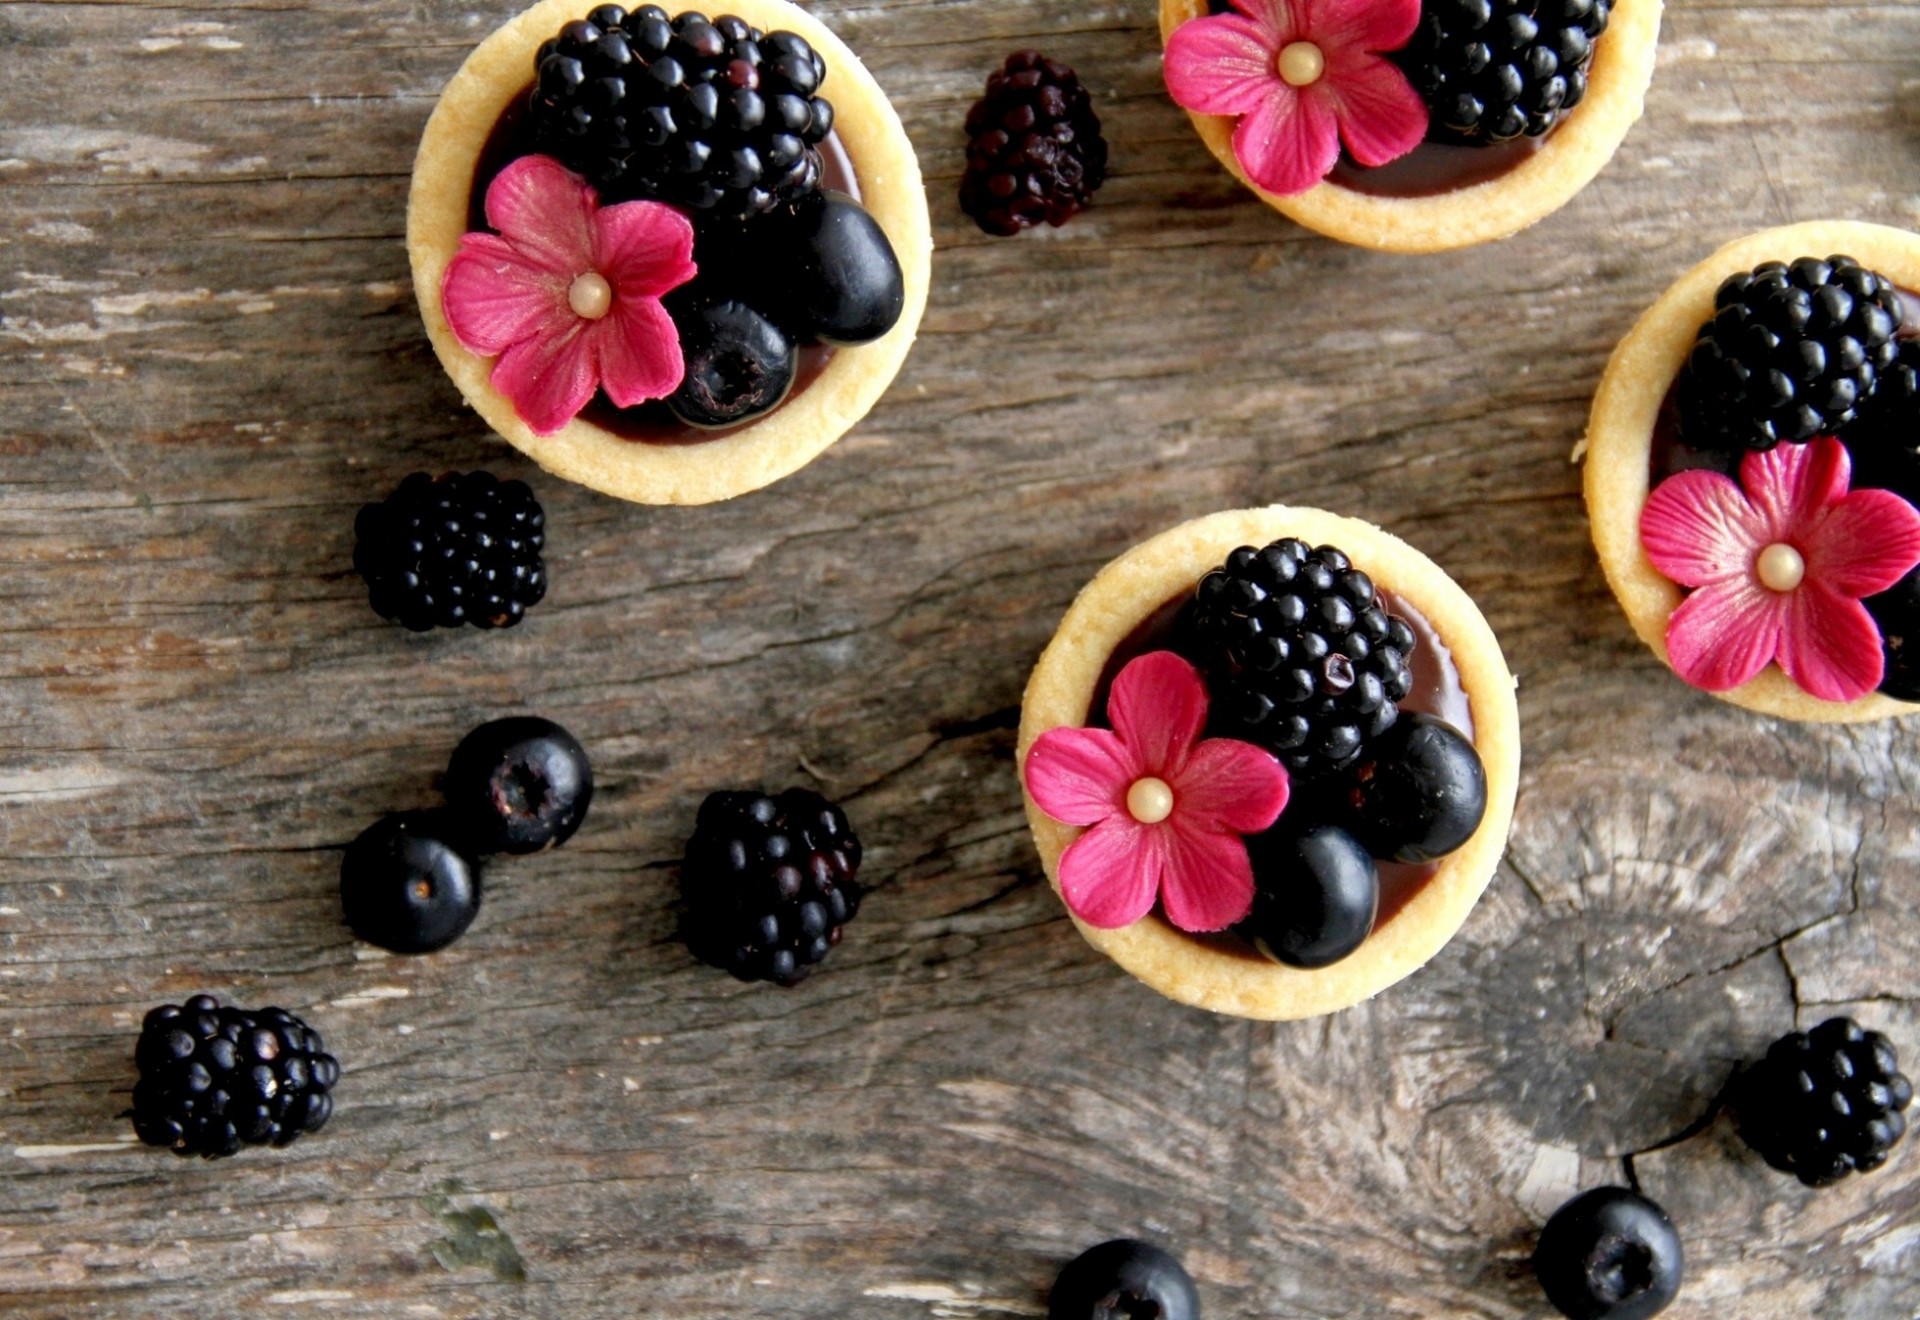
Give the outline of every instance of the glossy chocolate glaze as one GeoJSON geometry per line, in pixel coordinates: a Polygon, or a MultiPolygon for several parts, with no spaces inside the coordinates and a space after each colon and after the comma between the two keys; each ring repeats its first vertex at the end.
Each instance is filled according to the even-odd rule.
{"type": "MultiPolygon", "coordinates": [[[[579,414],[587,421],[625,439],[654,444],[695,444],[726,437],[772,415],[767,412],[738,426],[715,429],[692,428],[679,420],[663,402],[655,401],[630,409],[619,409],[603,394],[597,394],[579,414]]],[[[478,157],[469,199],[469,231],[487,230],[484,208],[486,189],[508,163],[533,151],[524,128],[533,87],[531,83],[513,98],[497,120],[478,157]]],[[[822,187],[861,200],[862,195],[853,165],[837,132],[833,132],[817,147],[822,161],[822,187]]],[[[835,350],[822,344],[801,344],[795,381],[781,407],[793,401],[823,373],[835,350]]]]}

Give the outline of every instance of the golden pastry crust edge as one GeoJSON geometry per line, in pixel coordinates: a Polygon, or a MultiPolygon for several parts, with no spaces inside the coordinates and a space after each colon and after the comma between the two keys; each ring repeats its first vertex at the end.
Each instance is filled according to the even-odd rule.
{"type": "MultiPolygon", "coordinates": [[[[1619,0],[1594,53],[1587,96],[1532,157],[1501,177],[1432,197],[1402,198],[1371,196],[1328,182],[1287,198],[1264,192],[1246,178],[1231,149],[1234,118],[1188,113],[1197,133],[1218,161],[1267,204],[1302,225],[1334,239],[1370,249],[1411,254],[1454,250],[1512,236],[1562,207],[1600,172],[1642,113],[1655,64],[1662,0],[1619,0]]],[[[1181,24],[1208,12],[1207,0],[1159,0],[1162,45],[1181,24]]]]}
{"type": "Polygon", "coordinates": [[[1017,756],[1027,817],[1049,881],[1058,893],[1058,856],[1080,831],[1052,820],[1025,794],[1023,769],[1029,746],[1048,728],[1085,725],[1094,690],[1113,650],[1166,602],[1188,591],[1235,548],[1295,535],[1313,545],[1336,544],[1381,587],[1417,607],[1450,649],[1473,713],[1476,746],[1487,770],[1487,814],[1469,842],[1445,858],[1415,896],[1345,960],[1315,971],[1286,967],[1249,951],[1229,950],[1179,932],[1156,914],[1120,930],[1101,930],[1074,919],[1085,939],[1137,978],[1171,999],[1221,1014],[1284,1021],[1332,1013],[1374,996],[1423,966],[1456,934],[1496,871],[1508,837],[1518,782],[1520,747],[1515,682],[1491,628],[1467,594],[1431,560],[1398,538],[1368,523],[1315,509],[1274,507],[1216,513],[1179,525],[1132,548],[1104,568],[1079,594],[1033,670],[1023,701],[1017,756]]]}
{"type": "MultiPolygon", "coordinates": [[[[1698,331],[1712,315],[1715,290],[1726,277],[1768,261],[1845,254],[1888,276],[1903,288],[1920,289],[1920,235],[1882,225],[1844,221],[1815,221],[1766,230],[1731,242],[1681,276],[1643,314],[1613,352],[1598,387],[1586,432],[1584,486],[1592,538],[1606,578],[1635,632],[1664,663],[1669,663],[1664,638],[1667,620],[1682,598],[1682,591],[1650,565],[1639,541],[1639,520],[1650,490],[1650,442],[1661,404],[1688,355],[1698,331]]],[[[1732,691],[1710,694],[1756,713],[1805,722],[1854,723],[1913,713],[1918,707],[1875,693],[1850,703],[1827,702],[1805,693],[1774,665],[1732,691]]]]}
{"type": "Polygon", "coordinates": [[[775,412],[733,434],[705,441],[657,444],[625,440],[578,418],[553,436],[536,436],[488,381],[493,361],[467,352],[452,334],[440,304],[441,280],[467,226],[469,194],[478,158],[504,107],[530,83],[533,54],[562,24],[587,12],[590,0],[542,0],[492,33],[473,51],[445,88],[421,138],[409,196],[407,241],[417,299],[434,351],[463,396],[492,429],[553,474],[613,496],[645,504],[704,504],[756,490],[803,467],[861,420],[893,382],[913,342],[927,303],[932,247],[930,220],[916,155],[888,98],[856,56],[822,23],[786,0],[731,0],[728,10],[756,27],[794,31],[808,40],[829,64],[823,94],[834,104],[836,127],[861,185],[864,203],[891,241],[902,267],[906,297],[901,319],[887,335],[870,344],[836,350],[822,374],[775,412]]]}

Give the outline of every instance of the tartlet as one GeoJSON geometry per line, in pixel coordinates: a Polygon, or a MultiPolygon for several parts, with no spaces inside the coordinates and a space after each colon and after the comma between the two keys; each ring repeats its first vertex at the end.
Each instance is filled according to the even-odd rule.
{"type": "Polygon", "coordinates": [[[489,380],[490,361],[464,349],[453,333],[441,304],[441,282],[467,228],[471,190],[482,153],[503,112],[527,91],[537,50],[563,25],[590,10],[592,0],[542,0],[485,38],[448,83],[427,125],[416,159],[409,198],[407,239],[415,290],[430,340],[441,362],[467,401],[495,431],[556,475],[619,498],[650,504],[700,504],[722,500],[760,488],[803,467],[865,416],[893,381],[911,346],[926,305],[932,244],[928,209],[915,153],[885,93],[849,48],[822,23],[786,0],[737,0],[720,8],[758,28],[796,32],[826,59],[830,72],[826,86],[838,111],[834,126],[860,187],[861,201],[889,238],[902,271],[906,301],[897,324],[875,342],[836,349],[821,374],[772,412],[724,434],[683,443],[653,443],[622,438],[580,416],[553,435],[537,436],[489,380]]]}
{"type": "MultiPolygon", "coordinates": [[[[1662,406],[1689,356],[1699,329],[1714,313],[1716,291],[1724,279],[1766,262],[1843,252],[1907,289],[1920,289],[1920,235],[1882,225],[1843,221],[1817,221],[1765,230],[1727,244],[1672,284],[1615,347],[1599,385],[1583,445],[1585,495],[1592,537],[1602,568],[1634,631],[1662,661],[1670,664],[1666,641],[1667,622],[1684,597],[1679,587],[1655,569],[1642,545],[1639,522],[1650,495],[1652,441],[1662,406]]],[[[1800,689],[1776,666],[1771,665],[1746,684],[1713,695],[1756,713],[1799,721],[1845,723],[1870,721],[1914,712],[1920,708],[1876,692],[1846,703],[1823,700],[1800,689]]]]}
{"type": "MultiPolygon", "coordinates": [[[[1422,966],[1455,935],[1495,872],[1510,828],[1519,767],[1519,733],[1514,681],[1494,634],[1472,600],[1436,564],[1395,536],[1364,522],[1314,509],[1275,507],[1212,514],[1170,529],[1134,547],[1104,568],[1078,596],[1031,674],[1024,696],[1017,754],[1023,773],[1034,742],[1049,730],[1085,724],[1112,656],[1170,601],[1185,595],[1234,548],[1294,536],[1309,544],[1335,543],[1385,591],[1415,607],[1446,645],[1468,700],[1487,787],[1485,815],[1467,842],[1444,857],[1407,901],[1377,926],[1354,953],[1331,965],[1310,970],[1277,963],[1232,937],[1198,936],[1179,931],[1157,912],[1120,929],[1100,929],[1073,917],[1086,940],[1156,991],[1176,1001],[1233,1016],[1278,1021],[1331,1013],[1376,995],[1422,966]]],[[[1045,870],[1058,893],[1060,855],[1081,832],[1049,817],[1026,792],[1027,815],[1045,870]]]]}
{"type": "MultiPolygon", "coordinates": [[[[1267,204],[1303,226],[1340,241],[1381,251],[1425,253],[1458,249],[1512,236],[1559,209],[1599,173],[1641,115],[1654,70],[1662,0],[1616,0],[1605,36],[1595,45],[1586,97],[1545,139],[1533,155],[1497,177],[1430,196],[1384,196],[1358,192],[1329,179],[1302,193],[1283,197],[1264,191],[1249,180],[1232,150],[1233,118],[1189,112],[1198,135],[1221,164],[1267,204]]],[[[1159,17],[1163,45],[1182,24],[1210,13],[1208,0],[1160,0],[1159,17]]]]}

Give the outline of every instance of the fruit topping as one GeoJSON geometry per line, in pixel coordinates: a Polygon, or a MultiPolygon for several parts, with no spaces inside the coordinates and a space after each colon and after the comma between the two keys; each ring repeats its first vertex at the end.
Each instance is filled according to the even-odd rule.
{"type": "Polygon", "coordinates": [[[532,853],[566,843],[584,820],[592,798],[594,780],[585,750],[569,732],[552,721],[531,715],[492,720],[468,732],[451,755],[444,780],[448,811],[462,845],[475,855],[532,853]]]}
{"type": "Polygon", "coordinates": [[[364,505],[356,517],[355,567],[366,581],[373,610],[415,632],[470,623],[479,628],[511,627],[544,596],[547,583],[541,555],[545,540],[543,510],[527,485],[519,480],[500,481],[487,472],[449,473],[436,479],[420,471],[407,476],[383,502],[364,505]]]}
{"type": "Polygon", "coordinates": [[[840,942],[844,925],[856,915],[862,892],[855,879],[863,851],[841,808],[814,792],[793,788],[774,798],[757,792],[714,792],[703,802],[681,869],[681,892],[687,907],[684,934],[693,955],[746,981],[767,980],[790,987],[799,983],[840,942]]]}
{"type": "Polygon", "coordinates": [[[1525,135],[1542,136],[1585,97],[1594,46],[1608,24],[1612,0],[1425,0],[1419,25],[1398,59],[1431,112],[1430,140],[1484,146],[1525,135]]]}
{"type": "Polygon", "coordinates": [[[1783,441],[1803,443],[1846,427],[1875,393],[1881,372],[1895,365],[1902,308],[1894,284],[1848,257],[1836,255],[1826,259],[1802,258],[1791,263],[1770,262],[1727,278],[1716,292],[1714,317],[1701,329],[1677,383],[1678,431],[1682,442],[1699,449],[1766,450],[1783,441]]]}
{"type": "Polygon", "coordinates": [[[1222,738],[1202,740],[1210,698],[1194,666],[1170,651],[1153,651],[1130,660],[1113,680],[1106,711],[1111,728],[1051,728],[1029,747],[1024,766],[1025,786],[1040,810],[1064,824],[1087,827],[1059,856],[1058,879],[1061,896],[1075,916],[1098,929],[1120,928],[1142,919],[1160,902],[1171,925],[1190,932],[1219,931],[1248,916],[1255,887],[1244,836],[1268,829],[1287,805],[1288,775],[1271,754],[1249,743],[1222,738]]]}
{"type": "Polygon", "coordinates": [[[1370,855],[1413,865],[1434,861],[1465,844],[1479,827],[1487,804],[1487,784],[1483,764],[1472,742],[1451,725],[1431,714],[1407,712],[1385,733],[1369,743],[1341,786],[1343,822],[1370,855]]]}
{"type": "Polygon", "coordinates": [[[1882,1165],[1907,1128],[1903,1112],[1914,1095],[1910,1080],[1899,1072],[1895,1048],[1881,1033],[1865,1031],[1848,1017],[1826,1020],[1807,1033],[1793,1032],[1772,1043],[1765,1057],[1738,1077],[1733,1090],[1733,1106],[1741,1136],[1774,1168],[1793,1175],[1810,1188],[1830,1185],[1855,1172],[1868,1172],[1882,1165]]]}
{"type": "Polygon", "coordinates": [[[1534,1271],[1549,1301],[1569,1320],[1646,1320],[1664,1310],[1678,1293],[1683,1273],[1682,1244],[1672,1223],[1658,1204],[1623,1187],[1602,1187],[1582,1193],[1556,1211],[1543,1230],[1533,1257],[1534,1271]]]}
{"type": "Polygon", "coordinates": [[[176,1155],[212,1158],[235,1154],[241,1144],[287,1146],[304,1133],[320,1131],[332,1113],[331,1089],[339,1079],[339,1066],[318,1035],[298,1018],[278,1008],[251,1010],[220,1006],[212,996],[196,995],[181,1005],[165,1004],[147,1013],[134,1057],[141,1077],[134,1088],[132,1117],[138,1138],[148,1145],[169,1147],[176,1155]]]}
{"type": "Polygon", "coordinates": [[[756,267],[763,271],[770,265],[778,274],[746,299],[795,337],[841,346],[862,344],[883,337],[900,320],[905,300],[903,273],[890,242],[878,223],[857,201],[843,193],[827,190],[773,215],[752,231],[755,241],[766,243],[756,267]]]}
{"type": "Polygon", "coordinates": [[[1278,962],[1302,968],[1323,967],[1339,961],[1355,951],[1373,930],[1381,891],[1375,861],[1352,835],[1335,826],[1322,824],[1300,829],[1284,825],[1248,840],[1256,889],[1252,913],[1236,930],[1278,962]]]}
{"type": "Polygon", "coordinates": [[[1877,691],[1901,701],[1920,702],[1920,568],[1902,577],[1890,590],[1867,598],[1864,603],[1881,635],[1884,670],[1877,691]]]}
{"type": "Polygon", "coordinates": [[[347,849],[341,865],[341,896],[345,921],[360,939],[395,952],[412,954],[435,951],[453,942],[467,929],[480,907],[481,891],[479,868],[448,841],[456,833],[442,813],[412,812],[387,815],[363,832],[347,849]]]}
{"type": "Polygon", "coordinates": [[[673,16],[654,4],[629,11],[605,4],[565,26],[538,50],[529,120],[537,145],[583,175],[613,200],[645,198],[724,218],[745,218],[817,189],[823,168],[817,147],[833,129],[833,109],[817,92],[827,77],[826,63],[804,38],[788,31],[765,33],[732,16],[710,20],[696,11],[673,16]]]}
{"type": "Polygon", "coordinates": [[[969,139],[959,195],[961,208],[988,234],[1007,236],[1042,222],[1058,227],[1087,206],[1105,179],[1108,149],[1089,95],[1071,67],[1028,49],[1007,56],[1003,69],[988,76],[984,96],[967,112],[966,131],[969,139]]]}
{"type": "Polygon", "coordinates": [[[1268,747],[1295,775],[1319,775],[1351,764],[1369,740],[1391,728],[1413,681],[1407,660],[1416,642],[1409,624],[1387,612],[1370,578],[1333,547],[1313,549],[1290,537],[1259,550],[1241,546],[1203,580],[1176,628],[1176,647],[1205,671],[1214,699],[1213,731],[1268,747]]]}
{"type": "Polygon", "coordinates": [[[700,428],[721,428],[745,423],[778,407],[791,391],[798,369],[798,351],[794,342],[765,316],[742,302],[692,299],[670,305],[681,336],[686,372],[678,388],[666,398],[668,406],[683,423],[700,428]]]}
{"type": "Polygon", "coordinates": [[[1176,1257],[1151,1243],[1129,1239],[1115,1239],[1090,1248],[1067,1265],[1057,1277],[1048,1297],[1047,1320],[1200,1320],[1199,1295],[1190,1276],[1176,1257]]]}

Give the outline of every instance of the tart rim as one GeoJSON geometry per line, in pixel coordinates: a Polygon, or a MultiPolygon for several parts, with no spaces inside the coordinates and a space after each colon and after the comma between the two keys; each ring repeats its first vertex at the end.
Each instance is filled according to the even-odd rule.
{"type": "Polygon", "coordinates": [[[1515,682],[1491,628],[1466,592],[1420,551],[1372,524],[1316,509],[1274,506],[1205,515],[1157,534],[1112,560],[1081,590],[1036,664],[1025,691],[1015,757],[1027,818],[1049,882],[1058,895],[1058,856],[1081,831],[1045,816],[1025,788],[1024,767],[1029,747],[1048,728],[1085,725],[1095,690],[1115,649],[1168,601],[1190,590],[1235,548],[1296,536],[1312,545],[1335,543],[1383,589],[1413,605],[1446,644],[1469,701],[1488,784],[1488,811],[1472,838],[1445,858],[1406,903],[1349,957],[1319,970],[1288,967],[1254,952],[1224,951],[1172,927],[1157,911],[1128,927],[1102,931],[1069,914],[1087,941],[1166,998],[1226,1015],[1286,1021],[1331,1013],[1368,999],[1425,965],[1458,932],[1497,869],[1505,848],[1517,792],[1520,748],[1515,682]]]}
{"type": "Polygon", "coordinates": [[[467,225],[477,161],[502,113],[527,88],[537,46],[592,5],[586,0],[541,0],[490,33],[470,54],[446,85],[430,117],[416,155],[408,201],[407,246],[416,296],[434,353],[467,402],[495,432],[554,474],[609,495],[645,504],[705,504],[748,493],[799,470],[851,429],[890,387],[913,343],[927,303],[932,245],[930,218],[917,158],[897,114],[871,73],[828,27],[787,0],[730,0],[728,10],[757,28],[794,30],[811,44],[830,65],[823,92],[835,106],[835,128],[861,185],[862,203],[884,230],[902,267],[905,299],[900,319],[886,335],[868,344],[836,349],[821,374],[769,414],[723,437],[664,443],[628,440],[579,417],[550,436],[536,436],[489,380],[493,359],[471,354],[455,338],[440,303],[441,282],[467,225]]]}
{"type": "MultiPolygon", "coordinates": [[[[1376,250],[1414,254],[1448,251],[1510,237],[1563,207],[1602,170],[1641,115],[1653,75],[1663,0],[1616,0],[1606,32],[1595,46],[1587,94],[1573,113],[1554,127],[1532,157],[1495,178],[1428,197],[1385,197],[1359,192],[1329,181],[1294,196],[1269,194],[1247,179],[1232,151],[1233,117],[1187,112],[1198,135],[1218,161],[1259,198],[1293,221],[1333,239],[1376,250]]],[[[1162,47],[1181,24],[1209,13],[1207,0],[1159,0],[1162,47]]]]}
{"type": "MultiPolygon", "coordinates": [[[[1726,277],[1767,261],[1845,253],[1906,289],[1920,289],[1920,234],[1882,225],[1849,221],[1814,221],[1764,230],[1729,242],[1675,280],[1641,316],[1613,350],[1596,392],[1585,437],[1583,486],[1591,536],[1607,581],[1636,634],[1671,669],[1664,638],[1668,619],[1683,598],[1682,590],[1652,567],[1639,541],[1639,518],[1651,491],[1651,440],[1660,408],[1689,354],[1698,331],[1712,316],[1715,290],[1726,277]]],[[[1760,714],[1806,722],[1857,723],[1913,713],[1920,708],[1876,692],[1849,703],[1830,702],[1805,693],[1773,663],[1738,689],[1706,694],[1760,714]]]]}

